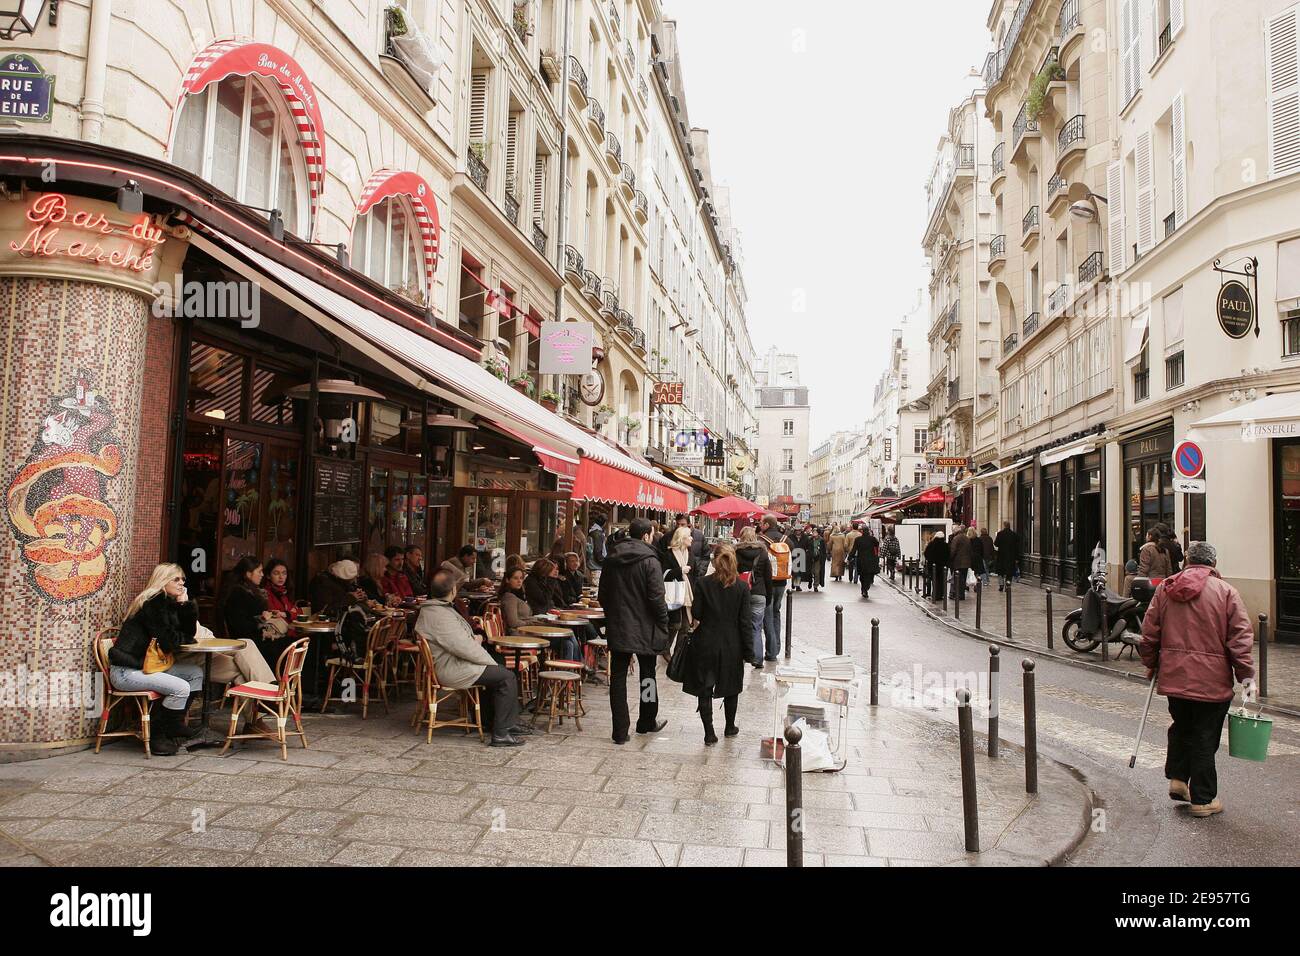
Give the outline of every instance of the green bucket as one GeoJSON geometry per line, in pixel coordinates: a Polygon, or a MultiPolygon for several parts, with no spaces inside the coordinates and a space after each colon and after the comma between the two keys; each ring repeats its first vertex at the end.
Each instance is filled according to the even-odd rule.
{"type": "Polygon", "coordinates": [[[1266,761],[1268,747],[1273,721],[1258,712],[1254,715],[1248,714],[1243,705],[1238,711],[1229,713],[1229,756],[1260,762],[1266,761]]]}

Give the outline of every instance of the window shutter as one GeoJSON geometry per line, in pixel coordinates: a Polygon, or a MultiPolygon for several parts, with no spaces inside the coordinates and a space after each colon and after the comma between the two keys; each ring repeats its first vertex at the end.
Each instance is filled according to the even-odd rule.
{"type": "Polygon", "coordinates": [[[1130,22],[1130,50],[1129,59],[1130,81],[1130,99],[1140,91],[1142,65],[1141,58],[1143,23],[1138,0],[1129,0],[1130,22]]]}
{"type": "Polygon", "coordinates": [[[1187,192],[1186,157],[1187,133],[1184,94],[1180,91],[1174,98],[1172,106],[1171,134],[1172,140],[1172,187],[1176,228],[1181,228],[1189,214],[1187,192]]]}
{"type": "Polygon", "coordinates": [[[484,142],[486,138],[487,118],[486,114],[488,77],[487,73],[474,73],[471,77],[470,124],[470,142],[484,142]]]}
{"type": "Polygon", "coordinates": [[[1150,130],[1140,134],[1137,140],[1135,155],[1136,187],[1136,240],[1139,254],[1144,254],[1155,245],[1155,231],[1154,227],[1155,205],[1154,172],[1152,141],[1152,134],[1150,130]]]}
{"type": "Polygon", "coordinates": [[[1132,82],[1134,72],[1130,64],[1131,51],[1133,42],[1132,19],[1132,11],[1135,0],[1122,0],[1120,15],[1120,68],[1121,72],[1120,85],[1121,96],[1119,105],[1121,110],[1131,99],[1135,92],[1132,82]]]}
{"type": "Polygon", "coordinates": [[[544,156],[538,155],[535,161],[533,192],[533,217],[534,223],[541,227],[544,221],[546,160],[544,156]]]}
{"type": "Polygon", "coordinates": [[[1295,7],[1269,20],[1266,25],[1266,46],[1269,123],[1270,174],[1273,178],[1300,170],[1300,65],[1298,61],[1297,12],[1295,7]]]}
{"type": "Polygon", "coordinates": [[[1149,4],[1147,21],[1148,31],[1148,50],[1150,63],[1154,64],[1159,55],[1159,38],[1163,28],[1160,18],[1160,7],[1159,0],[1146,0],[1149,4]]]}
{"type": "Polygon", "coordinates": [[[513,192],[518,199],[520,183],[516,181],[517,159],[517,151],[519,116],[513,113],[508,117],[507,130],[506,159],[506,180],[511,186],[513,192]]]}
{"type": "Polygon", "coordinates": [[[1184,23],[1184,0],[1170,0],[1170,12],[1171,38],[1175,38],[1181,33],[1184,23]]]}
{"type": "Polygon", "coordinates": [[[1109,215],[1108,226],[1108,249],[1109,271],[1112,276],[1120,274],[1126,267],[1124,200],[1124,162],[1120,161],[1109,164],[1107,172],[1108,206],[1109,215]]]}

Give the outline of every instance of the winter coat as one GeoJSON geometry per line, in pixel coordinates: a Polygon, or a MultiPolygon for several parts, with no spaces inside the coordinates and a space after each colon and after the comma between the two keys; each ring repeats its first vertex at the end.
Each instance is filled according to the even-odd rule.
{"type": "Polygon", "coordinates": [[[264,592],[260,589],[240,582],[231,587],[222,608],[222,612],[228,638],[256,641],[262,641],[262,613],[268,609],[268,603],[264,592]]]}
{"type": "Polygon", "coordinates": [[[744,684],[744,664],[754,662],[753,623],[749,604],[750,588],[739,580],[724,588],[714,574],[700,580],[692,611],[700,626],[691,634],[687,662],[687,673],[683,683],[684,692],[693,696],[718,698],[741,694],[744,684]]]}
{"type": "Polygon", "coordinates": [[[984,555],[984,550],[978,537],[969,539],[971,555],[971,561],[970,568],[977,575],[984,575],[987,571],[987,567],[984,555]]]}
{"type": "Polygon", "coordinates": [[[587,563],[590,570],[600,570],[607,556],[606,547],[606,535],[603,527],[597,524],[593,524],[588,533],[587,548],[587,563]]]}
{"type": "Polygon", "coordinates": [[[424,595],[428,594],[428,586],[424,568],[414,568],[408,564],[404,566],[403,573],[406,576],[411,588],[413,595],[424,595]]]}
{"type": "Polygon", "coordinates": [[[1165,543],[1168,550],[1167,552],[1171,567],[1171,574],[1175,574],[1182,570],[1184,555],[1182,547],[1177,538],[1171,536],[1165,539],[1165,543]]]}
{"type": "Polygon", "coordinates": [[[409,599],[414,597],[414,592],[409,578],[404,571],[393,571],[389,570],[381,579],[380,584],[385,595],[396,595],[403,599],[409,599]]]}
{"type": "Polygon", "coordinates": [[[123,622],[116,641],[109,651],[109,664],[134,670],[142,670],[145,653],[152,638],[156,639],[163,654],[176,653],[181,645],[192,642],[197,628],[197,610],[193,601],[181,603],[161,591],[144,603],[135,615],[123,622]]]}
{"type": "Polygon", "coordinates": [[[514,633],[520,625],[532,617],[533,613],[530,605],[525,596],[516,591],[506,590],[500,595],[499,602],[505,627],[508,633],[514,633]]]}
{"type": "Polygon", "coordinates": [[[1136,577],[1169,578],[1172,574],[1172,566],[1169,552],[1161,551],[1155,542],[1148,542],[1141,547],[1138,560],[1139,565],[1136,577]]]}
{"type": "Polygon", "coordinates": [[[950,566],[951,554],[948,542],[942,537],[934,536],[924,550],[924,558],[931,568],[932,574],[934,569],[942,569],[950,566]]]}
{"type": "Polygon", "coordinates": [[[588,581],[586,574],[580,568],[574,572],[562,571],[560,579],[565,605],[572,605],[578,603],[582,598],[582,592],[588,581]]]}
{"type": "Polygon", "coordinates": [[[891,558],[897,561],[901,555],[901,546],[896,536],[891,534],[885,538],[881,545],[881,551],[883,556],[887,558],[891,558]]]}
{"type": "Polygon", "coordinates": [[[859,536],[855,542],[853,554],[856,559],[856,566],[859,575],[869,577],[880,574],[879,545],[878,540],[869,531],[859,536]]]}
{"type": "Polygon", "coordinates": [[[323,612],[336,615],[356,603],[356,599],[351,592],[361,586],[358,583],[339,579],[325,570],[314,577],[309,586],[310,601],[313,611],[317,613],[323,612]]]}
{"type": "Polygon", "coordinates": [[[486,667],[496,663],[486,649],[478,643],[469,624],[460,613],[445,601],[433,600],[422,607],[415,628],[416,633],[429,644],[439,685],[451,689],[469,688],[477,682],[486,667]]]}
{"type": "Polygon", "coordinates": [[[979,548],[986,571],[993,571],[996,553],[995,541],[988,533],[986,528],[980,535],[978,539],[979,548]]]}
{"type": "Polygon", "coordinates": [[[848,542],[846,536],[842,533],[836,533],[831,536],[829,544],[829,550],[832,568],[831,573],[833,577],[842,577],[844,573],[845,562],[848,551],[848,542]]]}
{"type": "Polygon", "coordinates": [[[737,547],[736,554],[739,573],[751,572],[750,586],[751,595],[766,598],[770,591],[772,576],[771,562],[766,547],[759,545],[737,547]]]}
{"type": "Polygon", "coordinates": [[[972,544],[967,534],[963,531],[955,534],[949,546],[950,550],[951,567],[955,570],[963,572],[971,568],[972,560],[972,544]]]}
{"type": "Polygon", "coordinates": [[[537,615],[549,613],[557,606],[563,606],[563,599],[562,588],[558,579],[549,577],[543,578],[531,573],[525,577],[524,586],[524,591],[533,614],[537,615]]]}
{"type": "Polygon", "coordinates": [[[1009,578],[1013,576],[1020,562],[1021,552],[1020,540],[1018,534],[1009,528],[1005,528],[999,531],[994,541],[996,552],[995,565],[997,573],[1009,578]]]}
{"type": "Polygon", "coordinates": [[[599,602],[605,614],[606,636],[611,651],[645,655],[662,653],[669,647],[668,612],[664,597],[663,570],[656,550],[640,539],[630,539],[606,556],[599,585],[599,602]]]}
{"type": "Polygon", "coordinates": [[[1252,654],[1254,631],[1240,594],[1209,566],[1193,566],[1166,580],[1157,588],[1143,622],[1139,654],[1148,668],[1159,668],[1158,691],[1167,697],[1213,702],[1225,702],[1233,697],[1233,676],[1242,681],[1256,676],[1252,654]]]}

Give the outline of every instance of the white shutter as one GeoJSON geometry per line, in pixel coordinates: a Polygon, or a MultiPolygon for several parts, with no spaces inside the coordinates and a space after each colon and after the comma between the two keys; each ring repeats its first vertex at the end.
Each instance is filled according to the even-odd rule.
{"type": "Polygon", "coordinates": [[[1130,81],[1130,98],[1136,95],[1141,88],[1142,64],[1142,36],[1144,32],[1143,23],[1144,19],[1141,15],[1139,0],[1130,0],[1130,47],[1129,68],[1131,72],[1130,81]]]}
{"type": "Polygon", "coordinates": [[[1185,102],[1181,90],[1173,99],[1171,124],[1172,178],[1175,228],[1181,228],[1189,215],[1187,191],[1186,153],[1187,139],[1185,102]]]}
{"type": "Polygon", "coordinates": [[[1171,39],[1176,37],[1181,33],[1184,23],[1184,0],[1170,0],[1170,11],[1171,39]]]}
{"type": "Polygon", "coordinates": [[[1155,244],[1155,229],[1154,224],[1155,208],[1154,167],[1151,130],[1146,130],[1138,136],[1135,152],[1136,194],[1136,240],[1139,254],[1146,254],[1155,244]]]}
{"type": "Polygon", "coordinates": [[[1160,53],[1159,46],[1159,38],[1164,25],[1160,22],[1159,0],[1148,0],[1147,32],[1149,59],[1153,66],[1160,53]]]}
{"type": "Polygon", "coordinates": [[[1109,164],[1107,171],[1108,209],[1108,247],[1109,273],[1113,276],[1120,275],[1126,267],[1125,228],[1124,205],[1124,165],[1123,160],[1109,164]]]}
{"type": "Polygon", "coordinates": [[[544,221],[546,157],[538,155],[535,161],[533,192],[533,221],[540,227],[544,221]]]}
{"type": "Polygon", "coordinates": [[[508,118],[507,129],[506,158],[506,180],[510,185],[518,199],[520,183],[516,181],[519,114],[512,113],[508,118]]]}
{"type": "Polygon", "coordinates": [[[1284,175],[1300,170],[1300,62],[1297,55],[1300,50],[1297,34],[1297,8],[1293,8],[1269,20],[1266,25],[1266,48],[1269,125],[1270,175],[1274,177],[1284,175]]]}
{"type": "Polygon", "coordinates": [[[487,114],[487,97],[488,77],[487,73],[474,73],[471,77],[470,106],[470,122],[469,137],[471,142],[486,142],[487,114]]]}

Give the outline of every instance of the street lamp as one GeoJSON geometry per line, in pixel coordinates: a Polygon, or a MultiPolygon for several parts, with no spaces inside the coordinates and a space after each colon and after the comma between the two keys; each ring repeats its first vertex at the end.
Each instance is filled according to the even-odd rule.
{"type": "Polygon", "coordinates": [[[1099,211],[1096,202],[1109,203],[1107,198],[1089,190],[1083,199],[1072,203],[1069,209],[1071,216],[1087,222],[1095,222],[1099,220],[1099,211]]]}
{"type": "MultiPolygon", "coordinates": [[[[0,39],[10,40],[20,35],[34,33],[42,9],[44,5],[44,0],[0,0],[0,39]]],[[[52,22],[57,13],[57,0],[53,0],[50,15],[52,22]]]]}

